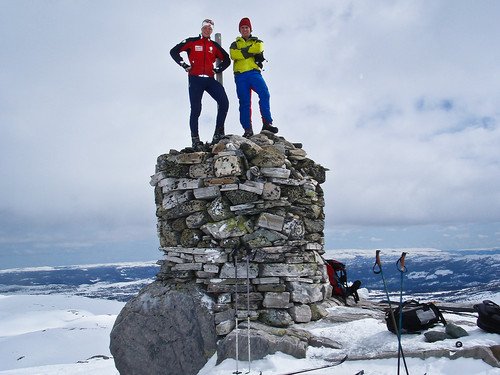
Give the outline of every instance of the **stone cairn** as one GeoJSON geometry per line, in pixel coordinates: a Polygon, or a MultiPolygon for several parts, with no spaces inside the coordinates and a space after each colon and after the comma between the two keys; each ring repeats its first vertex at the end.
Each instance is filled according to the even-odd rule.
{"type": "Polygon", "coordinates": [[[294,323],[303,323],[322,318],[326,313],[319,303],[329,298],[332,291],[322,256],[324,243],[324,195],[320,186],[325,180],[326,169],[308,158],[301,144],[289,142],[284,138],[266,131],[249,139],[234,135],[228,136],[215,145],[204,145],[204,150],[196,152],[189,147],[179,152],[174,150],[158,157],[155,174],[151,177],[151,185],[155,187],[155,199],[158,221],[157,227],[163,259],[157,262],[161,267],[157,276],[158,280],[177,283],[197,282],[213,299],[217,335],[224,336],[231,332],[235,325],[235,309],[238,308],[240,318],[249,317],[275,327],[286,327],[294,323]],[[247,270],[250,291],[247,295],[247,270]],[[238,301],[234,300],[237,288],[239,296],[238,301]]]}

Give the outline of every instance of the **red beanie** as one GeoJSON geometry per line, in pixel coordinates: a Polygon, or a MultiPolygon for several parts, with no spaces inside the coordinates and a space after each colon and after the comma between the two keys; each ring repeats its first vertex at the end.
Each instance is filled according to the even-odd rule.
{"type": "Polygon", "coordinates": [[[239,24],[239,29],[243,26],[247,26],[251,29],[249,30],[252,31],[252,28],[251,23],[249,19],[249,18],[244,17],[246,18],[242,18],[239,24]]]}

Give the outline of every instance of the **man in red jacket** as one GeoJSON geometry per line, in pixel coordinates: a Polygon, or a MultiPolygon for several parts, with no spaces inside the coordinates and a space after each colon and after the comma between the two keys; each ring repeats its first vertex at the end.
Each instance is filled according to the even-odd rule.
{"type": "Polygon", "coordinates": [[[229,106],[229,102],[223,86],[214,78],[214,74],[224,71],[230,64],[230,58],[226,51],[217,43],[209,38],[213,31],[214,21],[207,19],[202,22],[201,34],[197,37],[191,37],[184,40],[172,48],[170,52],[173,59],[188,73],[189,87],[189,95],[191,108],[190,121],[190,126],[193,148],[198,149],[204,144],[200,140],[198,128],[198,120],[201,113],[203,93],[206,91],[212,98],[216,100],[218,107],[215,132],[212,140],[213,144],[223,138],[225,134],[224,125],[229,106]],[[182,52],[186,52],[189,60],[189,64],[184,61],[180,54],[182,52]],[[213,68],[217,57],[222,61],[218,67],[213,68]]]}

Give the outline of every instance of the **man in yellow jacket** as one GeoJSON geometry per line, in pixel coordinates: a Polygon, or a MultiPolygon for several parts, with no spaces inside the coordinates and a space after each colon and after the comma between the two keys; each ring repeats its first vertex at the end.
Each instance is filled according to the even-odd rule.
{"type": "Polygon", "coordinates": [[[247,18],[243,18],[239,24],[239,30],[242,37],[237,37],[230,47],[230,56],[234,63],[234,71],[237,94],[239,100],[240,122],[245,131],[243,136],[248,138],[253,135],[251,116],[251,91],[253,90],[259,95],[259,103],[263,124],[262,130],[266,130],[274,133],[278,133],[278,128],[272,125],[272,119],[270,109],[270,96],[268,88],[261,74],[263,58],[263,42],[257,38],[251,35],[252,30],[251,21],[247,18]]]}

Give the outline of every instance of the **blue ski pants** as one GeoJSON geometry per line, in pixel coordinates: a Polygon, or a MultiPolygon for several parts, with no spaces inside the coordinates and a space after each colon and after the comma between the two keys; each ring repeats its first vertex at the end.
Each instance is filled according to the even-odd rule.
{"type": "Polygon", "coordinates": [[[259,104],[262,120],[267,122],[272,123],[272,119],[270,109],[270,94],[267,86],[260,72],[258,71],[250,71],[238,74],[235,77],[236,89],[239,100],[240,122],[242,126],[245,130],[252,128],[251,113],[251,90],[255,91],[259,97],[259,104]]]}
{"type": "Polygon", "coordinates": [[[223,131],[225,121],[229,107],[229,101],[223,86],[212,77],[201,77],[193,75],[189,75],[189,94],[191,110],[190,117],[190,126],[191,136],[199,136],[198,123],[202,108],[202,98],[205,91],[217,102],[218,106],[216,122],[216,130],[223,131]]]}

